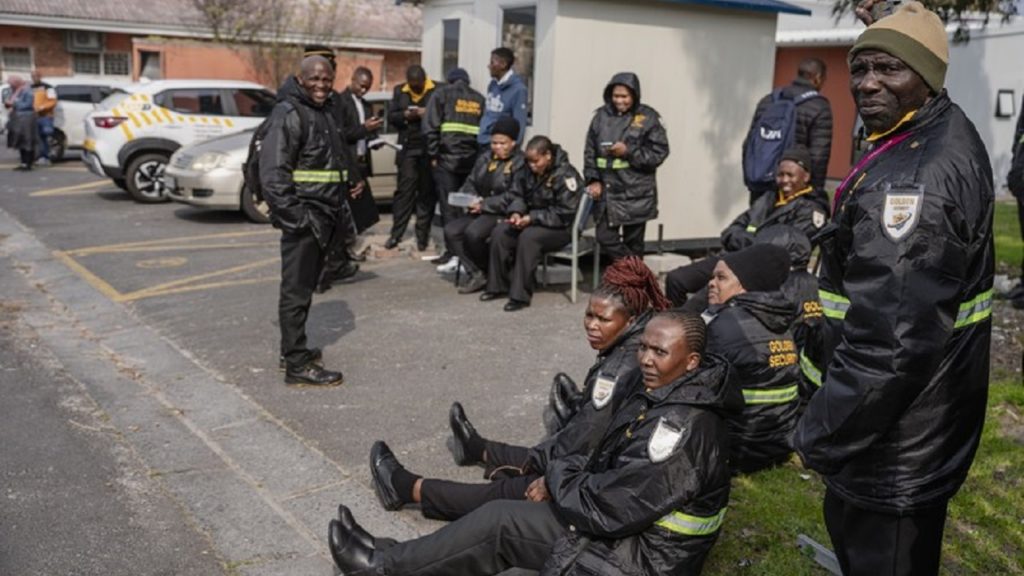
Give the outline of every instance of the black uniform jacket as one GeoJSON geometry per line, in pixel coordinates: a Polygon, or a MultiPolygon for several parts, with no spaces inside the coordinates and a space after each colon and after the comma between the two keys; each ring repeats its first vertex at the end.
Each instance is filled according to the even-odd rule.
{"type": "MultiPolygon", "coordinates": [[[[477,137],[484,108],[485,97],[462,81],[457,81],[435,90],[427,109],[426,117],[423,121],[422,126],[426,139],[427,152],[430,157],[437,160],[438,166],[450,172],[461,174],[469,173],[474,165],[479,148],[477,137]]],[[[438,191],[446,193],[451,191],[438,191]]]]}
{"type": "Polygon", "coordinates": [[[570,526],[568,534],[556,544],[541,574],[547,576],[568,574],[609,575],[699,574],[706,555],[716,539],[728,503],[730,477],[726,459],[728,435],[724,414],[742,404],[735,390],[726,385],[730,365],[720,357],[706,354],[701,368],[659,389],[645,389],[639,368],[632,373],[625,389],[632,391],[616,412],[593,455],[574,455],[550,462],[544,477],[557,515],[570,526]]]}
{"type": "Polygon", "coordinates": [[[756,235],[773,226],[784,225],[793,227],[803,232],[808,238],[812,238],[824,227],[828,220],[828,211],[820,202],[813,189],[809,187],[798,195],[784,202],[775,194],[761,194],[747,211],[740,214],[721,234],[721,241],[725,251],[738,251],[753,244],[756,235]]]}
{"type": "Polygon", "coordinates": [[[629,382],[627,376],[638,366],[637,357],[641,336],[652,313],[646,312],[634,320],[611,346],[598,354],[597,360],[588,372],[581,395],[581,401],[573,415],[561,430],[532,449],[530,457],[531,469],[543,473],[550,461],[572,454],[590,454],[606,432],[617,407],[615,400],[621,403],[632,391],[624,389],[629,382]]]}
{"type": "Polygon", "coordinates": [[[504,160],[495,159],[490,151],[480,155],[460,191],[466,193],[474,194],[482,198],[482,214],[504,215],[514,196],[521,194],[513,188],[522,183],[528,169],[525,164],[524,156],[518,148],[514,148],[510,157],[504,160]]]}
{"type": "Polygon", "coordinates": [[[581,192],[582,181],[578,172],[569,162],[568,155],[558,145],[554,145],[552,152],[553,162],[547,173],[539,176],[529,170],[525,171],[522,184],[514,188],[521,195],[514,196],[506,211],[508,215],[516,214],[529,215],[533,224],[549,228],[570,228],[573,223],[581,192]]]}
{"type": "Polygon", "coordinates": [[[406,119],[405,112],[411,107],[426,108],[434,92],[439,86],[430,80],[423,93],[418,98],[413,95],[407,83],[396,86],[393,92],[393,96],[389,104],[388,119],[389,126],[394,127],[398,132],[398,144],[403,147],[396,157],[396,163],[404,156],[420,156],[426,153],[426,139],[422,129],[422,118],[406,119]]]}
{"type": "Polygon", "coordinates": [[[278,91],[278,102],[267,119],[268,125],[260,150],[259,165],[260,179],[265,198],[269,204],[274,225],[286,231],[295,232],[310,228],[323,246],[329,241],[332,228],[339,214],[347,214],[345,194],[356,175],[352,173],[352,160],[347,147],[341,142],[330,108],[333,104],[330,99],[322,106],[317,106],[292,76],[278,91]],[[307,120],[305,128],[297,110],[300,106],[305,108],[304,115],[307,120]]]}
{"type": "Polygon", "coordinates": [[[642,223],[658,217],[656,170],[669,156],[669,142],[658,111],[641,103],[640,83],[634,73],[620,73],[615,75],[606,87],[604,93],[605,105],[595,111],[587,136],[584,154],[584,175],[587,184],[597,181],[602,182],[604,189],[597,210],[607,210],[609,225],[616,226],[642,223]],[[634,98],[634,107],[625,113],[619,113],[612,103],[611,96],[614,85],[624,85],[632,91],[634,98]],[[605,151],[606,145],[623,141],[628,149],[625,158],[613,158],[605,151]]]}
{"type": "Polygon", "coordinates": [[[868,163],[840,198],[831,223],[822,234],[821,300],[828,326],[827,368],[823,385],[811,400],[797,430],[795,446],[807,466],[826,475],[825,482],[840,498],[863,507],[886,511],[911,511],[950,499],[965,479],[982,433],[988,384],[993,274],[993,184],[990,160],[973,124],[943,91],[895,130],[874,143],[875,149],[895,141],[868,163]]]}
{"type": "Polygon", "coordinates": [[[359,161],[359,166],[361,173],[361,178],[367,178],[373,175],[372,162],[372,156],[369,151],[361,158],[357,158],[357,141],[362,140],[372,140],[378,133],[367,130],[359,118],[358,104],[363,110],[364,117],[367,121],[371,117],[369,107],[361,97],[357,105],[351,88],[347,88],[343,91],[333,96],[335,118],[341,122],[339,127],[343,136],[344,141],[349,145],[351,156],[359,161]]]}
{"type": "Polygon", "coordinates": [[[730,465],[737,472],[752,472],[785,458],[791,451],[791,437],[796,422],[799,405],[799,380],[798,353],[790,329],[796,314],[795,307],[779,292],[750,292],[735,296],[724,304],[710,306],[704,315],[708,323],[707,350],[725,357],[734,370],[730,384],[741,390],[745,403],[742,415],[729,420],[731,454],[730,465]]]}
{"type": "MultiPolygon", "coordinates": [[[[1012,149],[1013,153],[1011,163],[1011,167],[1007,177],[1007,185],[1012,194],[1019,199],[1024,198],[1024,110],[1019,112],[1012,149]]],[[[1022,99],[1022,106],[1024,106],[1024,99],[1022,99]]]]}

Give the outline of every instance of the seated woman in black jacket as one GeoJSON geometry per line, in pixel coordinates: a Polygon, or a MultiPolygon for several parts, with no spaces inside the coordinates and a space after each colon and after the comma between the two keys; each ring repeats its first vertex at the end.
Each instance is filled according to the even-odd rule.
{"type": "Polygon", "coordinates": [[[786,250],[774,245],[756,244],[748,249],[727,254],[717,262],[708,289],[709,306],[703,315],[708,325],[708,352],[723,356],[732,366],[731,385],[741,389],[745,405],[741,416],[729,420],[730,440],[730,468],[736,473],[750,473],[785,462],[792,451],[791,440],[799,410],[799,383],[798,352],[790,329],[796,314],[796,307],[779,291],[789,274],[790,258],[786,250]]]}
{"type": "MultiPolygon", "coordinates": [[[[776,176],[777,194],[762,194],[749,209],[738,216],[721,234],[722,247],[727,252],[734,252],[752,245],[758,235],[775,226],[784,225],[792,227],[806,235],[809,239],[814,237],[828,220],[828,208],[820,203],[820,197],[810,184],[810,156],[805,148],[795,147],[785,151],[779,165],[776,176]]],[[[718,258],[709,257],[692,264],[680,267],[668,273],[666,279],[666,294],[675,306],[683,306],[690,295],[696,293],[708,283],[718,258]]],[[[700,302],[685,308],[693,310],[704,309],[700,302]]]]}
{"type": "Polygon", "coordinates": [[[488,241],[496,225],[505,214],[513,195],[512,187],[523,179],[526,169],[523,155],[518,147],[519,124],[513,117],[502,117],[494,125],[490,141],[490,151],[479,156],[471,172],[459,192],[477,196],[478,200],[467,207],[467,214],[448,222],[444,228],[445,245],[457,258],[468,273],[465,283],[458,291],[462,294],[469,294],[483,289],[487,282],[487,271],[489,255],[488,241]]]}
{"type": "Polygon", "coordinates": [[[470,484],[422,478],[404,470],[384,442],[376,442],[371,453],[372,473],[376,492],[385,509],[396,510],[409,503],[422,503],[421,512],[429,518],[453,520],[494,499],[523,499],[531,482],[542,474],[549,460],[573,453],[589,453],[600,438],[610,419],[613,408],[610,404],[612,393],[623,384],[626,374],[636,367],[640,336],[652,313],[665,309],[669,304],[662,292],[657,279],[640,258],[633,256],[619,259],[606,269],[600,286],[590,298],[583,321],[588,343],[597,353],[597,359],[586,375],[583,395],[585,399],[559,433],[531,448],[484,440],[468,421],[460,404],[453,404],[450,417],[454,441],[454,461],[460,465],[484,464],[490,483],[470,484]]]}
{"type": "Polygon", "coordinates": [[[491,236],[490,259],[486,291],[480,295],[480,300],[489,301],[507,294],[509,298],[503,310],[510,312],[521,310],[531,304],[535,272],[544,253],[559,250],[571,241],[571,229],[580,197],[581,177],[575,168],[569,163],[568,156],[560,147],[545,136],[534,136],[526,147],[526,163],[529,169],[506,211],[508,218],[496,226],[491,236]]]}

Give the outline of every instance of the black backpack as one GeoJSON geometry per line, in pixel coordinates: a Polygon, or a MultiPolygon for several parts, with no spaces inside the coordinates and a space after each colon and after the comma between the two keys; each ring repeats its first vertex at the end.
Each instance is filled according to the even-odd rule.
{"type": "Polygon", "coordinates": [[[785,97],[782,88],[771,93],[771,103],[755,121],[751,127],[744,145],[742,164],[745,184],[751,191],[765,191],[774,189],[777,168],[783,154],[793,143],[795,137],[796,109],[801,104],[815,98],[822,97],[820,93],[814,90],[810,90],[794,98],[785,97]]]}
{"type": "MultiPolygon", "coordinates": [[[[259,171],[259,157],[263,140],[269,127],[269,115],[255,130],[250,141],[246,160],[243,165],[243,177],[246,189],[253,194],[257,202],[262,202],[264,198],[259,171]]],[[[289,102],[285,101],[286,106],[297,111],[300,121],[300,133],[305,134],[309,123],[307,112],[303,110],[303,106],[295,106],[289,102]]]]}

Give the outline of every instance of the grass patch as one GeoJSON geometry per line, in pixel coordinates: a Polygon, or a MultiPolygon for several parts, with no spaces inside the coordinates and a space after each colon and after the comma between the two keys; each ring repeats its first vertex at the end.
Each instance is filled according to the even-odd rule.
{"type": "MultiPolygon", "coordinates": [[[[951,503],[944,540],[942,573],[950,575],[999,574],[1024,574],[1024,386],[1010,381],[991,384],[988,413],[981,445],[966,483],[951,503]]],[[[828,574],[796,547],[797,534],[804,533],[831,548],[820,510],[825,488],[816,474],[803,470],[796,462],[776,469],[735,479],[725,526],[704,570],[706,576],[739,574],[792,576],[828,574]]]]}
{"type": "Polygon", "coordinates": [[[1021,238],[1016,202],[997,202],[995,206],[993,231],[997,263],[996,268],[998,273],[1006,273],[1012,276],[1020,276],[1021,272],[1020,266],[1024,252],[1024,243],[1021,238]]]}

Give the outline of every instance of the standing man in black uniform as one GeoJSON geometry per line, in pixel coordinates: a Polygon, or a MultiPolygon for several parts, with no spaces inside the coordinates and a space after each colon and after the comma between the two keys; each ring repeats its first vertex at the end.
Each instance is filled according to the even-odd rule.
{"type": "MultiPolygon", "coordinates": [[[[477,138],[484,109],[485,97],[470,87],[470,78],[467,72],[459,67],[449,71],[446,79],[448,84],[435,92],[430,101],[423,127],[427,143],[427,153],[430,159],[436,192],[440,203],[441,228],[459,216],[459,212],[448,205],[448,194],[460,190],[475,164],[478,151],[477,138]]],[[[447,248],[434,263],[445,264],[453,257],[447,248]]]]}
{"type": "Polygon", "coordinates": [[[430,168],[430,160],[426,152],[426,139],[422,127],[422,121],[426,114],[426,108],[435,89],[435,84],[420,65],[412,65],[406,70],[407,83],[395,87],[388,114],[389,124],[398,130],[398,143],[402,148],[397,155],[398,178],[396,195],[393,201],[393,223],[389,238],[383,247],[390,250],[397,247],[403,236],[414,209],[416,213],[416,233],[417,247],[422,251],[427,247],[436,195],[430,168]]]}
{"type": "MultiPolygon", "coordinates": [[[[346,142],[350,147],[362,177],[366,183],[361,197],[354,197],[350,203],[358,234],[379,220],[368,180],[373,174],[369,142],[377,137],[377,133],[383,125],[383,118],[371,116],[369,106],[364,97],[373,84],[373,72],[364,67],[357,67],[353,72],[349,86],[338,95],[335,112],[342,121],[340,128],[346,142]]],[[[349,247],[349,258],[359,261],[365,260],[365,254],[355,249],[356,237],[349,247]]]]}
{"type": "Polygon", "coordinates": [[[549,462],[545,474],[527,489],[529,501],[494,500],[432,534],[417,539],[375,549],[376,540],[353,521],[347,508],[340,506],[342,520],[329,523],[329,548],[343,576],[377,574],[459,575],[464,576],[495,574],[512,567],[540,570],[542,576],[569,574],[698,574],[722,524],[729,493],[729,477],[724,450],[727,432],[722,414],[736,403],[735,391],[726,385],[728,365],[720,359],[702,359],[705,326],[697,314],[669,311],[653,316],[644,331],[638,356],[640,367],[627,375],[621,398],[611,400],[619,407],[592,454],[575,454],[549,462]]]}
{"type": "Polygon", "coordinates": [[[338,221],[348,216],[345,206],[346,193],[359,193],[361,186],[346,147],[342,142],[330,110],[334,72],[328,60],[318,55],[303,59],[299,76],[289,78],[278,92],[278,102],[268,119],[259,154],[259,177],[265,197],[270,207],[272,224],[282,230],[281,245],[282,273],[279,304],[279,320],[281,332],[281,352],[286,363],[285,384],[336,385],[343,381],[343,373],[327,370],[320,365],[321,351],[307,348],[305,326],[313,294],[324,265],[328,248],[348,226],[338,226],[338,221]]]}
{"type": "Polygon", "coordinates": [[[937,575],[947,506],[966,478],[980,440],[985,416],[989,374],[994,256],[992,229],[994,201],[990,159],[974,126],[943,88],[948,61],[948,41],[942,19],[914,0],[873,24],[864,4],[857,11],[869,25],[850,50],[851,91],[873,146],[837,190],[832,221],[821,233],[820,299],[827,321],[823,387],[812,397],[796,430],[794,446],[806,465],[822,474],[827,485],[823,515],[844,575],[937,575]]]}
{"type": "Polygon", "coordinates": [[[643,256],[646,222],[658,216],[656,171],[669,155],[667,134],[657,111],[641,102],[639,78],[631,72],[614,74],[604,91],[604,105],[596,110],[587,135],[584,153],[584,175],[587,193],[595,202],[596,237],[602,248],[613,260],[630,255],[643,256]]]}

